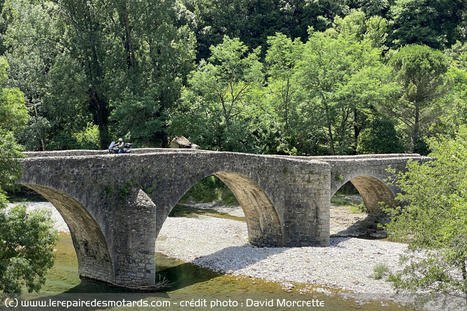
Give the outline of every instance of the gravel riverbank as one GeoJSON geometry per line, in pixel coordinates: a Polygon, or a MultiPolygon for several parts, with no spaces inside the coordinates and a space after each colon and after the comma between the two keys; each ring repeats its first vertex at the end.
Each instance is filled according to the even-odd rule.
{"type": "Polygon", "coordinates": [[[248,244],[246,223],[225,219],[207,217],[198,219],[190,218],[169,218],[164,224],[156,243],[156,250],[170,257],[178,258],[220,272],[265,279],[284,283],[293,282],[321,285],[368,294],[383,295],[394,294],[390,284],[382,280],[376,280],[371,277],[374,266],[384,263],[392,270],[398,269],[398,257],[407,247],[403,244],[373,240],[368,240],[353,238],[331,238],[331,247],[271,248],[258,248],[248,244]],[[205,233],[208,227],[209,234],[205,233]]]}

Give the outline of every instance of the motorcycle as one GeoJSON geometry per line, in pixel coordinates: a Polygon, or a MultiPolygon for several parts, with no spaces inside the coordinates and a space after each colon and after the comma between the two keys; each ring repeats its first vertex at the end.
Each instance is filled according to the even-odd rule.
{"type": "Polygon", "coordinates": [[[125,143],[123,149],[119,148],[116,144],[115,141],[112,141],[108,148],[109,153],[117,154],[122,153],[129,153],[132,151],[130,150],[132,145],[131,143],[125,143]]]}

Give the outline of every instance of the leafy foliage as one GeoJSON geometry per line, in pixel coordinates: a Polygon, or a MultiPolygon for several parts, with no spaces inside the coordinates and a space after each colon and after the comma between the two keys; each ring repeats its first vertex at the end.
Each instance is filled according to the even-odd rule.
{"type": "MultiPolygon", "coordinates": [[[[42,212],[34,212],[27,214],[25,206],[19,206],[6,210],[6,199],[4,190],[13,185],[20,173],[20,166],[17,159],[21,156],[21,147],[15,142],[14,133],[23,129],[28,119],[28,114],[24,102],[23,94],[17,89],[0,87],[0,215],[0,292],[11,293],[19,293],[23,285],[27,287],[29,291],[38,291],[45,282],[45,276],[48,269],[52,267],[54,258],[53,249],[57,235],[51,231],[52,225],[49,215],[42,212]]],[[[0,86],[7,78],[7,63],[4,58],[0,58],[0,86]]]]}
{"type": "Polygon", "coordinates": [[[239,204],[236,199],[234,195],[226,185],[215,176],[209,176],[197,183],[182,197],[181,201],[184,202],[210,202],[208,203],[219,201],[226,205],[238,206],[239,204]]]}
{"type": "Polygon", "coordinates": [[[438,111],[443,111],[440,116],[430,128],[430,132],[441,133],[454,138],[461,125],[467,124],[467,43],[462,44],[458,43],[451,49],[446,51],[447,56],[449,57],[451,64],[446,74],[448,92],[442,101],[438,101],[438,111]]]}
{"type": "Polygon", "coordinates": [[[423,151],[423,137],[429,127],[439,115],[438,107],[435,103],[443,98],[446,93],[446,73],[448,69],[448,62],[446,57],[439,51],[434,50],[426,46],[414,45],[410,45],[400,49],[391,57],[390,62],[393,67],[393,71],[402,88],[402,93],[395,105],[388,101],[384,107],[386,113],[393,116],[402,122],[411,140],[411,150],[415,152],[419,152],[423,151]]]}
{"type": "Polygon", "coordinates": [[[16,158],[20,158],[23,155],[21,154],[22,148],[15,141],[13,133],[6,131],[0,127],[0,150],[3,150],[0,154],[0,208],[3,207],[2,203],[5,204],[4,190],[12,186],[20,174],[20,166],[16,158]]]}
{"type": "Polygon", "coordinates": [[[251,127],[255,120],[254,107],[250,100],[250,91],[263,80],[262,65],[259,61],[258,50],[248,53],[248,48],[237,39],[225,37],[223,43],[212,47],[212,55],[207,62],[201,62],[197,70],[192,73],[188,81],[188,86],[183,93],[183,109],[174,113],[172,128],[173,132],[189,137],[197,137],[193,140],[203,148],[221,150],[255,152],[255,143],[251,136],[251,127]]]}
{"type": "Polygon", "coordinates": [[[308,111],[313,111],[320,116],[317,120],[322,120],[322,126],[326,133],[329,146],[328,152],[332,154],[342,154],[351,153],[355,149],[360,130],[359,119],[364,118],[373,110],[375,106],[388,101],[399,88],[390,80],[390,70],[380,60],[381,49],[376,47],[370,35],[372,28],[363,25],[371,25],[365,19],[361,12],[354,12],[342,20],[336,18],[337,26],[324,32],[315,32],[311,31],[309,39],[305,46],[303,57],[298,69],[302,86],[308,93],[308,111]],[[352,117],[354,126],[353,131],[354,137],[348,136],[352,131],[352,117]]]}
{"type": "MultiPolygon", "coordinates": [[[[445,61],[461,50],[454,42],[463,38],[464,21],[461,1],[385,0],[362,1],[358,0],[339,1],[225,0],[107,1],[48,1],[6,0],[1,2],[2,10],[0,25],[4,55],[10,66],[7,84],[18,87],[24,93],[30,118],[24,130],[17,131],[16,136],[29,150],[106,147],[112,136],[124,137],[140,146],[167,146],[169,134],[190,136],[205,148],[267,153],[302,154],[352,154],[357,152],[360,134],[378,119],[391,119],[407,150],[426,152],[425,136],[448,131],[451,123],[461,124],[465,101],[462,60],[459,56],[450,65],[445,61]],[[233,101],[226,100],[228,93],[222,94],[227,109],[212,108],[223,101],[209,94],[207,76],[216,77],[209,68],[231,60],[226,59],[212,60],[221,53],[213,47],[235,49],[225,44],[225,37],[236,38],[245,49],[242,53],[255,55],[259,68],[253,84],[247,77],[233,77],[236,88],[246,81],[247,88],[233,101]],[[406,83],[402,68],[396,60],[406,48],[396,52],[388,49],[412,42],[453,49],[435,72],[441,84],[428,87],[430,99],[413,100],[407,97],[415,89],[406,83]],[[99,146],[78,141],[90,122],[98,127],[99,146]],[[415,119],[414,106],[421,107],[421,118],[415,123],[415,119]],[[198,71],[190,75],[196,55],[198,71]],[[414,32],[418,38],[408,38],[414,32]],[[202,109],[193,103],[203,103],[202,109]],[[321,64],[316,57],[322,54],[321,64]]],[[[20,94],[10,87],[7,96],[19,98],[20,94]]],[[[242,61],[230,65],[240,73],[242,61]]]]}
{"type": "Polygon", "coordinates": [[[115,1],[111,3],[107,1],[40,1],[12,0],[5,3],[3,15],[8,25],[4,35],[7,50],[6,55],[12,66],[10,82],[24,90],[30,112],[34,117],[28,126],[32,129],[21,139],[28,145],[51,149],[74,148],[78,143],[70,137],[84,130],[90,121],[99,128],[99,147],[107,147],[111,134],[126,135],[143,144],[166,145],[167,110],[177,101],[186,75],[191,68],[193,56],[193,38],[187,27],[176,27],[175,1],[115,1]]]}
{"type": "Polygon", "coordinates": [[[92,124],[93,123],[88,123],[87,127],[82,131],[73,134],[73,138],[75,138],[80,148],[85,149],[98,149],[99,147],[99,132],[98,127],[92,124]]]}
{"type": "Polygon", "coordinates": [[[465,40],[465,25],[466,27],[465,13],[467,8],[465,0],[396,0],[390,10],[390,13],[394,21],[392,37],[393,44],[397,46],[403,46],[409,44],[424,44],[434,48],[438,48],[449,47],[458,40],[465,40]]]}
{"type": "Polygon", "coordinates": [[[401,153],[405,150],[398,136],[393,123],[389,120],[380,119],[376,119],[371,122],[370,126],[361,132],[358,138],[358,142],[357,153],[362,154],[369,153],[367,154],[375,153],[373,154],[384,153],[401,153]]]}
{"type": "Polygon", "coordinates": [[[435,293],[459,292],[467,294],[467,274],[466,270],[467,250],[467,198],[466,194],[467,184],[467,128],[464,124],[460,130],[456,139],[449,139],[443,138],[438,141],[432,140],[433,157],[437,159],[420,164],[414,161],[408,164],[406,173],[400,173],[397,180],[397,184],[403,192],[398,195],[398,199],[403,205],[389,211],[395,216],[387,226],[391,238],[407,241],[409,245],[409,253],[402,260],[406,265],[402,271],[392,276],[392,280],[397,289],[417,290],[421,288],[430,290],[435,293]]]}
{"type": "Polygon", "coordinates": [[[15,159],[21,157],[21,147],[15,142],[14,134],[22,130],[28,120],[28,114],[24,104],[22,93],[17,88],[13,88],[2,87],[2,85],[7,78],[7,73],[8,65],[5,59],[1,56],[0,61],[0,151],[0,209],[6,203],[3,191],[6,187],[11,187],[15,179],[19,176],[20,172],[19,162],[15,159]]]}
{"type": "Polygon", "coordinates": [[[13,88],[1,87],[7,78],[7,71],[9,67],[7,62],[4,57],[0,57],[0,128],[6,131],[17,132],[21,131],[24,127],[29,118],[29,116],[24,103],[23,93],[17,88],[13,88]]]}
{"type": "Polygon", "coordinates": [[[220,44],[225,36],[233,38],[239,38],[249,49],[254,49],[260,46],[265,47],[269,36],[281,33],[293,39],[301,38],[305,39],[307,35],[307,27],[312,26],[318,30],[322,31],[332,26],[333,19],[338,15],[342,15],[348,11],[348,7],[343,0],[332,1],[326,0],[300,0],[296,1],[270,0],[200,0],[182,0],[180,4],[180,15],[184,17],[184,21],[189,24],[196,36],[198,44],[197,51],[197,60],[206,59],[210,56],[210,46],[220,44]]]}
{"type": "Polygon", "coordinates": [[[0,269],[0,291],[7,293],[20,293],[22,286],[25,286],[29,292],[38,291],[45,282],[47,271],[53,266],[54,258],[53,248],[58,238],[57,232],[52,231],[53,225],[49,215],[43,211],[38,211],[27,213],[25,206],[16,206],[6,213],[0,210],[0,222],[2,230],[0,232],[0,269]]]}

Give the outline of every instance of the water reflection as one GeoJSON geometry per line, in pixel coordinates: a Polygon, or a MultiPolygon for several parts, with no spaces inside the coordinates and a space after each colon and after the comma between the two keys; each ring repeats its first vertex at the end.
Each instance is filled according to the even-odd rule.
{"type": "Polygon", "coordinates": [[[220,276],[222,275],[208,269],[204,268],[168,257],[160,253],[156,253],[156,281],[164,280],[168,281],[167,291],[174,291],[199,283],[205,282],[220,276]]]}

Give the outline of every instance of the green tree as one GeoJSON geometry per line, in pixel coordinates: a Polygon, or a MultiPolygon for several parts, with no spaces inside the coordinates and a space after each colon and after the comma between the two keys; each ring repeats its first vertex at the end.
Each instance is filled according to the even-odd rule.
{"type": "Polygon", "coordinates": [[[393,70],[395,76],[402,88],[402,93],[399,99],[394,103],[388,102],[385,107],[385,112],[402,122],[407,131],[410,138],[410,150],[416,152],[423,152],[425,150],[423,138],[431,124],[439,117],[440,113],[436,108],[439,107],[436,102],[442,100],[446,93],[446,74],[448,67],[448,63],[447,59],[442,52],[434,50],[426,46],[415,45],[411,45],[402,48],[393,55],[390,60],[393,70]]]}
{"type": "Polygon", "coordinates": [[[8,65],[3,56],[0,61],[0,190],[0,292],[11,293],[19,293],[22,286],[26,286],[29,291],[38,291],[45,282],[45,276],[48,270],[53,264],[54,256],[53,249],[57,236],[52,230],[51,218],[43,212],[26,213],[25,206],[12,207],[9,211],[5,210],[7,202],[4,190],[12,185],[20,173],[20,166],[17,159],[21,156],[21,147],[15,142],[14,133],[22,130],[28,120],[28,114],[24,102],[23,94],[17,89],[4,87],[3,83],[7,78],[7,71],[8,65]]]}
{"type": "Polygon", "coordinates": [[[16,142],[13,135],[23,129],[28,120],[28,114],[24,103],[24,99],[22,93],[18,89],[14,88],[5,87],[4,83],[7,79],[8,64],[4,57],[0,57],[0,145],[0,150],[3,150],[0,154],[0,204],[5,203],[5,199],[3,189],[8,186],[11,186],[15,179],[20,173],[18,162],[14,160],[21,156],[20,147],[16,142]]]}
{"type": "Polygon", "coordinates": [[[462,44],[458,43],[449,50],[445,51],[450,61],[450,65],[446,75],[448,92],[442,101],[437,102],[438,110],[444,111],[430,128],[430,132],[446,135],[454,138],[461,125],[467,124],[467,43],[462,44]]]}
{"type": "Polygon", "coordinates": [[[84,75],[82,81],[86,86],[87,104],[89,110],[92,114],[94,123],[99,127],[100,143],[101,148],[105,148],[110,141],[109,124],[110,109],[109,104],[108,87],[106,77],[106,51],[105,24],[109,19],[111,13],[108,11],[104,1],[88,1],[56,0],[57,6],[63,17],[63,31],[66,31],[67,35],[64,39],[63,45],[70,49],[70,56],[74,63],[78,64],[81,73],[84,75]]]}
{"type": "Polygon", "coordinates": [[[7,0],[3,13],[8,26],[4,37],[7,50],[7,57],[11,64],[10,84],[19,86],[25,92],[30,113],[33,117],[21,138],[29,148],[54,149],[79,148],[90,146],[82,143],[76,139],[91,122],[99,128],[99,147],[107,147],[111,134],[124,135],[138,143],[145,145],[167,145],[167,135],[168,111],[177,101],[187,73],[191,70],[194,43],[191,34],[186,27],[176,27],[177,17],[175,9],[175,0],[161,1],[75,1],[62,0],[48,1],[7,0]]]}
{"type": "Polygon", "coordinates": [[[438,49],[451,46],[458,40],[462,41],[465,40],[466,14],[466,2],[463,0],[396,0],[389,10],[393,20],[393,28],[391,37],[393,45],[398,47],[410,44],[423,44],[438,49]]]}
{"type": "Polygon", "coordinates": [[[375,114],[375,107],[387,101],[394,95],[398,88],[391,79],[389,67],[385,66],[380,59],[382,51],[376,39],[373,19],[367,20],[362,12],[355,11],[343,19],[335,18],[336,27],[323,32],[317,32],[311,31],[309,39],[305,46],[302,60],[299,64],[297,72],[301,85],[308,93],[308,110],[320,111],[320,116],[316,122],[321,122],[326,132],[330,154],[345,154],[355,152],[358,136],[363,126],[362,122],[370,115],[375,114]]]}
{"type": "Polygon", "coordinates": [[[8,84],[17,86],[24,92],[26,103],[31,117],[24,132],[18,136],[20,142],[29,150],[62,149],[78,147],[71,137],[73,133],[81,130],[91,118],[86,105],[87,99],[84,79],[85,75],[80,68],[78,63],[73,61],[66,43],[67,38],[56,3],[45,1],[7,0],[3,9],[2,16],[7,22],[7,28],[2,40],[6,48],[5,56],[10,66],[8,84]]]}
{"type": "MultiPolygon", "coordinates": [[[[259,97],[257,101],[264,111],[264,123],[263,128],[268,129],[270,133],[274,136],[270,143],[270,147],[268,151],[274,153],[278,152],[290,154],[301,153],[305,151],[303,147],[306,143],[306,139],[304,135],[306,132],[302,131],[305,121],[303,117],[299,112],[300,103],[303,99],[304,94],[294,78],[297,63],[300,61],[303,49],[303,43],[298,39],[292,40],[285,35],[279,33],[268,38],[268,47],[265,59],[267,82],[266,86],[261,86],[261,91],[257,92],[259,97]]],[[[269,140],[266,135],[265,140],[269,140]]]]}
{"type": "Polygon", "coordinates": [[[262,65],[259,61],[259,48],[249,53],[247,47],[238,39],[233,39],[225,37],[223,43],[211,47],[211,56],[207,62],[202,61],[198,67],[190,76],[187,87],[183,93],[183,103],[181,108],[173,112],[172,135],[185,135],[204,148],[218,150],[241,151],[255,152],[256,143],[252,135],[255,119],[260,117],[256,112],[254,104],[250,100],[250,91],[263,81],[262,65]]]}
{"type": "MultiPolygon", "coordinates": [[[[307,29],[310,25],[321,32],[331,27],[334,17],[347,13],[348,7],[344,0],[332,1],[326,0],[216,0],[181,0],[180,11],[186,23],[190,24],[195,33],[198,42],[197,51],[197,59],[207,59],[210,54],[210,46],[220,44],[225,36],[238,38],[252,50],[259,46],[266,47],[267,38],[279,32],[293,39],[299,38],[307,39],[307,29]]],[[[264,57],[264,49],[262,55],[264,57]]]]}
{"type": "Polygon", "coordinates": [[[114,17],[110,16],[111,23],[109,29],[119,39],[110,41],[109,52],[109,59],[112,64],[111,70],[113,77],[109,82],[111,94],[109,95],[112,111],[111,119],[115,124],[115,132],[120,136],[124,136],[143,145],[156,146],[168,146],[167,128],[169,120],[169,111],[173,109],[179,99],[182,87],[186,80],[186,76],[193,69],[194,51],[194,37],[186,26],[176,27],[177,18],[175,8],[175,1],[144,1],[138,2],[122,0],[113,2],[114,10],[114,17]]]}
{"type": "Polygon", "coordinates": [[[385,119],[376,119],[371,122],[369,126],[361,132],[358,138],[357,153],[362,154],[368,154],[375,153],[373,154],[384,153],[400,153],[404,152],[403,145],[399,138],[392,121],[385,119]]]}
{"type": "Polygon", "coordinates": [[[360,9],[368,16],[381,16],[386,18],[391,4],[394,0],[369,0],[371,1],[365,0],[348,0],[346,2],[351,9],[360,9]]]}
{"type": "Polygon", "coordinates": [[[22,148],[17,144],[12,133],[0,127],[0,145],[2,152],[0,155],[0,210],[5,207],[7,203],[5,193],[5,189],[13,186],[15,180],[19,177],[20,173],[20,167],[18,162],[16,159],[22,156],[21,153],[22,148]]]}
{"type": "Polygon", "coordinates": [[[386,227],[391,238],[405,241],[409,243],[407,254],[400,258],[405,265],[402,271],[393,275],[391,279],[397,289],[414,291],[418,289],[428,290],[436,294],[459,292],[467,296],[467,198],[466,194],[467,184],[467,127],[463,125],[455,139],[449,139],[431,140],[432,155],[436,160],[423,163],[410,162],[407,167],[407,172],[398,174],[396,184],[402,191],[397,198],[402,205],[389,211],[394,217],[386,227]]]}
{"type": "Polygon", "coordinates": [[[25,206],[18,206],[11,208],[7,213],[0,208],[0,224],[2,229],[0,233],[0,292],[11,293],[20,293],[23,286],[25,286],[29,292],[38,291],[45,282],[48,270],[53,266],[54,260],[54,246],[58,237],[57,233],[52,230],[53,225],[49,215],[44,211],[26,212],[25,206]]]}
{"type": "Polygon", "coordinates": [[[27,110],[24,103],[24,94],[17,88],[2,87],[7,79],[7,71],[9,67],[5,57],[0,57],[0,126],[3,130],[12,132],[14,133],[23,130],[26,123],[29,117],[27,110]]]}

